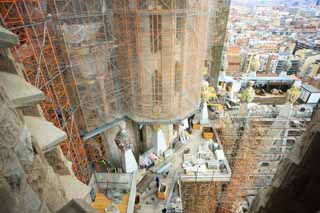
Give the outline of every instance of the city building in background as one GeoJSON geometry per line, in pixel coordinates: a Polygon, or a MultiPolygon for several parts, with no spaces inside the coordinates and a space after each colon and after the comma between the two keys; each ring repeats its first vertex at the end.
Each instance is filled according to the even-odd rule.
{"type": "Polygon", "coordinates": [[[320,109],[320,4],[315,0],[85,0],[0,0],[0,203],[0,212],[51,212],[148,213],[153,212],[172,213],[272,213],[276,212],[289,213],[319,212],[320,174],[319,163],[320,109]]]}

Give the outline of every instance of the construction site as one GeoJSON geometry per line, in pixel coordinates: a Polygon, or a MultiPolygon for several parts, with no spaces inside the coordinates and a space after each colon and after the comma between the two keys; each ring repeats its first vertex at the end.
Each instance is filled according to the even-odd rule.
{"type": "Polygon", "coordinates": [[[320,90],[288,77],[254,77],[232,78],[226,75],[226,59],[225,54],[230,0],[0,0],[0,199],[3,203],[0,212],[61,212],[150,213],[154,212],[217,213],[275,213],[316,212],[320,209],[318,199],[320,170],[316,167],[319,161],[320,115],[319,106],[320,90]],[[265,86],[268,94],[262,96],[256,91],[259,85],[265,86]],[[313,94],[312,102],[304,100],[306,88],[313,94]]]}

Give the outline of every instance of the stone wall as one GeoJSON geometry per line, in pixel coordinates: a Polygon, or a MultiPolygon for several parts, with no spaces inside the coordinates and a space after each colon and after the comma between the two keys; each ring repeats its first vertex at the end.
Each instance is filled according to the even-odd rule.
{"type": "MultiPolygon", "coordinates": [[[[29,98],[21,99],[19,107],[11,102],[16,98],[8,95],[11,91],[1,78],[0,89],[0,200],[2,203],[0,206],[0,212],[13,213],[29,213],[56,212],[64,206],[71,198],[67,198],[66,193],[60,178],[61,175],[70,175],[76,181],[69,164],[62,154],[59,145],[51,151],[46,153],[50,163],[49,164],[40,147],[38,142],[26,125],[23,118],[27,114],[33,116],[42,116],[36,103],[32,107],[23,101],[30,102],[29,98]]],[[[32,94],[25,91],[21,82],[23,82],[23,66],[15,61],[7,48],[18,43],[17,36],[0,26],[0,73],[11,73],[12,79],[21,78],[22,81],[18,83],[8,82],[14,86],[21,86],[22,89],[16,91],[19,97],[24,96],[33,98],[32,94]],[[7,41],[13,41],[4,46],[2,40],[4,36],[9,37],[7,41]]],[[[76,194],[79,189],[74,189],[76,194]]]]}
{"type": "Polygon", "coordinates": [[[0,207],[0,212],[46,212],[55,211],[62,207],[66,202],[63,191],[58,178],[46,161],[41,151],[36,142],[30,135],[28,129],[24,127],[23,121],[14,108],[11,107],[2,88],[0,90],[0,154],[0,200],[5,201],[0,207]]]}

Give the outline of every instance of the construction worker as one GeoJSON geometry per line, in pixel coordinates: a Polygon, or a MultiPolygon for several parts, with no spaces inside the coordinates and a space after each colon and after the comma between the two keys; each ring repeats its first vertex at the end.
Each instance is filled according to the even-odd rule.
{"type": "Polygon", "coordinates": [[[160,179],[159,175],[157,175],[155,181],[156,179],[156,186],[158,190],[160,186],[160,179]]]}
{"type": "Polygon", "coordinates": [[[107,165],[106,160],[102,159],[99,161],[101,167],[102,166],[106,166],[107,165]]]}

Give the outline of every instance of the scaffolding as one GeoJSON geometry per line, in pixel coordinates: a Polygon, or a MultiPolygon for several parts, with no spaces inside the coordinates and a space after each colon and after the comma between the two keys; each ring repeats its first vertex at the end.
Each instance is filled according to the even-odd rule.
{"type": "Polygon", "coordinates": [[[184,212],[193,212],[197,211],[206,212],[231,213],[235,212],[240,213],[247,212],[252,202],[259,190],[269,186],[281,160],[285,159],[293,148],[301,142],[302,136],[311,117],[312,111],[310,107],[302,105],[293,106],[289,105],[280,105],[275,107],[270,105],[259,105],[243,114],[236,110],[230,111],[226,111],[222,119],[224,123],[218,132],[227,158],[231,168],[232,174],[230,181],[210,181],[204,182],[197,180],[186,183],[182,182],[182,189],[184,212]]]}
{"type": "MultiPolygon", "coordinates": [[[[175,120],[184,118],[198,108],[200,100],[200,92],[201,72],[205,55],[207,19],[207,1],[183,0],[129,0],[112,1],[96,0],[84,1],[72,0],[67,1],[55,0],[44,1],[36,0],[0,0],[1,6],[0,10],[2,23],[10,30],[19,35],[20,44],[11,51],[16,59],[24,65],[24,74],[26,79],[35,86],[43,90],[47,98],[41,105],[45,118],[67,132],[69,138],[62,146],[63,153],[73,162],[73,169],[79,179],[86,183],[88,179],[88,162],[80,135],[80,131],[85,133],[124,115],[128,115],[132,119],[139,122],[160,122],[166,120],[175,120]]],[[[89,159],[96,164],[105,157],[101,139],[99,135],[86,146],[89,159]]]]}
{"type": "Polygon", "coordinates": [[[209,18],[209,23],[207,49],[207,58],[210,78],[212,85],[216,87],[217,85],[220,72],[223,70],[224,57],[225,43],[227,36],[227,29],[229,17],[230,6],[231,0],[213,0],[208,2],[210,3],[209,7],[210,9],[209,18]]]}
{"type": "Polygon", "coordinates": [[[307,112],[301,113],[298,108],[291,107],[290,105],[277,106],[279,107],[267,106],[257,106],[258,110],[252,113],[252,110],[249,114],[240,116],[238,113],[228,113],[227,118],[228,124],[223,128],[222,137],[223,144],[233,173],[230,183],[225,186],[221,196],[217,202],[217,213],[242,212],[250,207],[251,203],[259,190],[270,185],[273,177],[281,160],[285,158],[301,138],[305,130],[305,127],[311,116],[311,112],[307,112]]]}
{"type": "Polygon", "coordinates": [[[41,108],[46,119],[54,123],[54,125],[64,130],[67,134],[68,138],[61,147],[68,159],[72,161],[72,167],[74,172],[78,179],[84,182],[88,182],[88,163],[86,155],[75,118],[75,113],[78,109],[73,106],[67,91],[67,87],[64,73],[67,68],[63,66],[67,63],[61,55],[58,55],[58,51],[57,38],[53,36],[55,27],[46,13],[42,9],[44,2],[39,0],[0,0],[0,13],[2,24],[13,32],[19,36],[20,44],[13,48],[11,51],[17,61],[23,64],[23,69],[26,80],[44,92],[46,96],[46,100],[41,103],[41,108]]]}
{"type": "Polygon", "coordinates": [[[99,134],[89,140],[85,150],[80,136],[125,116],[139,123],[152,123],[171,122],[184,119],[198,109],[200,104],[200,92],[202,74],[206,53],[208,18],[208,0],[61,0],[0,0],[1,23],[19,36],[20,44],[11,50],[15,58],[25,66],[24,75],[27,80],[45,93],[47,98],[41,105],[45,118],[67,132],[68,140],[61,146],[64,153],[73,163],[73,169],[79,179],[88,182],[88,157],[94,164],[106,158],[103,154],[103,142],[99,134]]]}
{"type": "Polygon", "coordinates": [[[208,14],[208,4],[207,0],[201,2],[193,0],[119,0],[103,1],[99,0],[81,1],[61,1],[55,0],[53,5],[54,11],[54,18],[63,33],[71,68],[76,81],[79,94],[80,103],[86,122],[86,131],[92,130],[125,115],[137,122],[142,123],[163,122],[182,119],[198,109],[200,102],[200,89],[202,70],[204,64],[206,45],[206,34],[208,14]]]}
{"type": "MultiPolygon", "coordinates": [[[[230,1],[210,0],[52,0],[45,1],[35,0],[0,0],[0,14],[2,24],[19,36],[20,44],[11,50],[16,60],[24,65],[24,75],[27,81],[46,93],[46,99],[41,105],[45,118],[68,133],[68,138],[62,146],[63,153],[73,162],[73,171],[82,182],[88,182],[88,159],[97,166],[106,156],[101,135],[89,139],[85,150],[80,134],[88,132],[125,115],[137,122],[145,123],[162,122],[183,119],[199,107],[202,71],[208,48],[212,65],[211,74],[215,79],[221,68],[221,61],[230,1]],[[207,35],[208,24],[211,27],[207,35]]],[[[218,186],[212,182],[198,187],[197,183],[193,183],[185,189],[185,194],[191,195],[190,199],[200,196],[217,198],[216,203],[210,203],[212,209],[217,206],[217,212],[234,212],[248,204],[248,197],[254,196],[258,189],[269,185],[279,161],[285,157],[292,147],[291,141],[300,137],[304,130],[299,127],[294,127],[290,121],[304,121],[305,117],[299,118],[298,111],[285,118],[279,117],[280,111],[269,113],[257,113],[246,116],[230,115],[224,119],[231,122],[222,131],[222,142],[232,168],[233,174],[231,182],[227,185],[218,186]],[[221,187],[221,194],[216,193],[217,187],[221,187]],[[269,168],[261,168],[267,163],[269,168]]],[[[196,206],[188,206],[195,211],[196,206]]]]}

